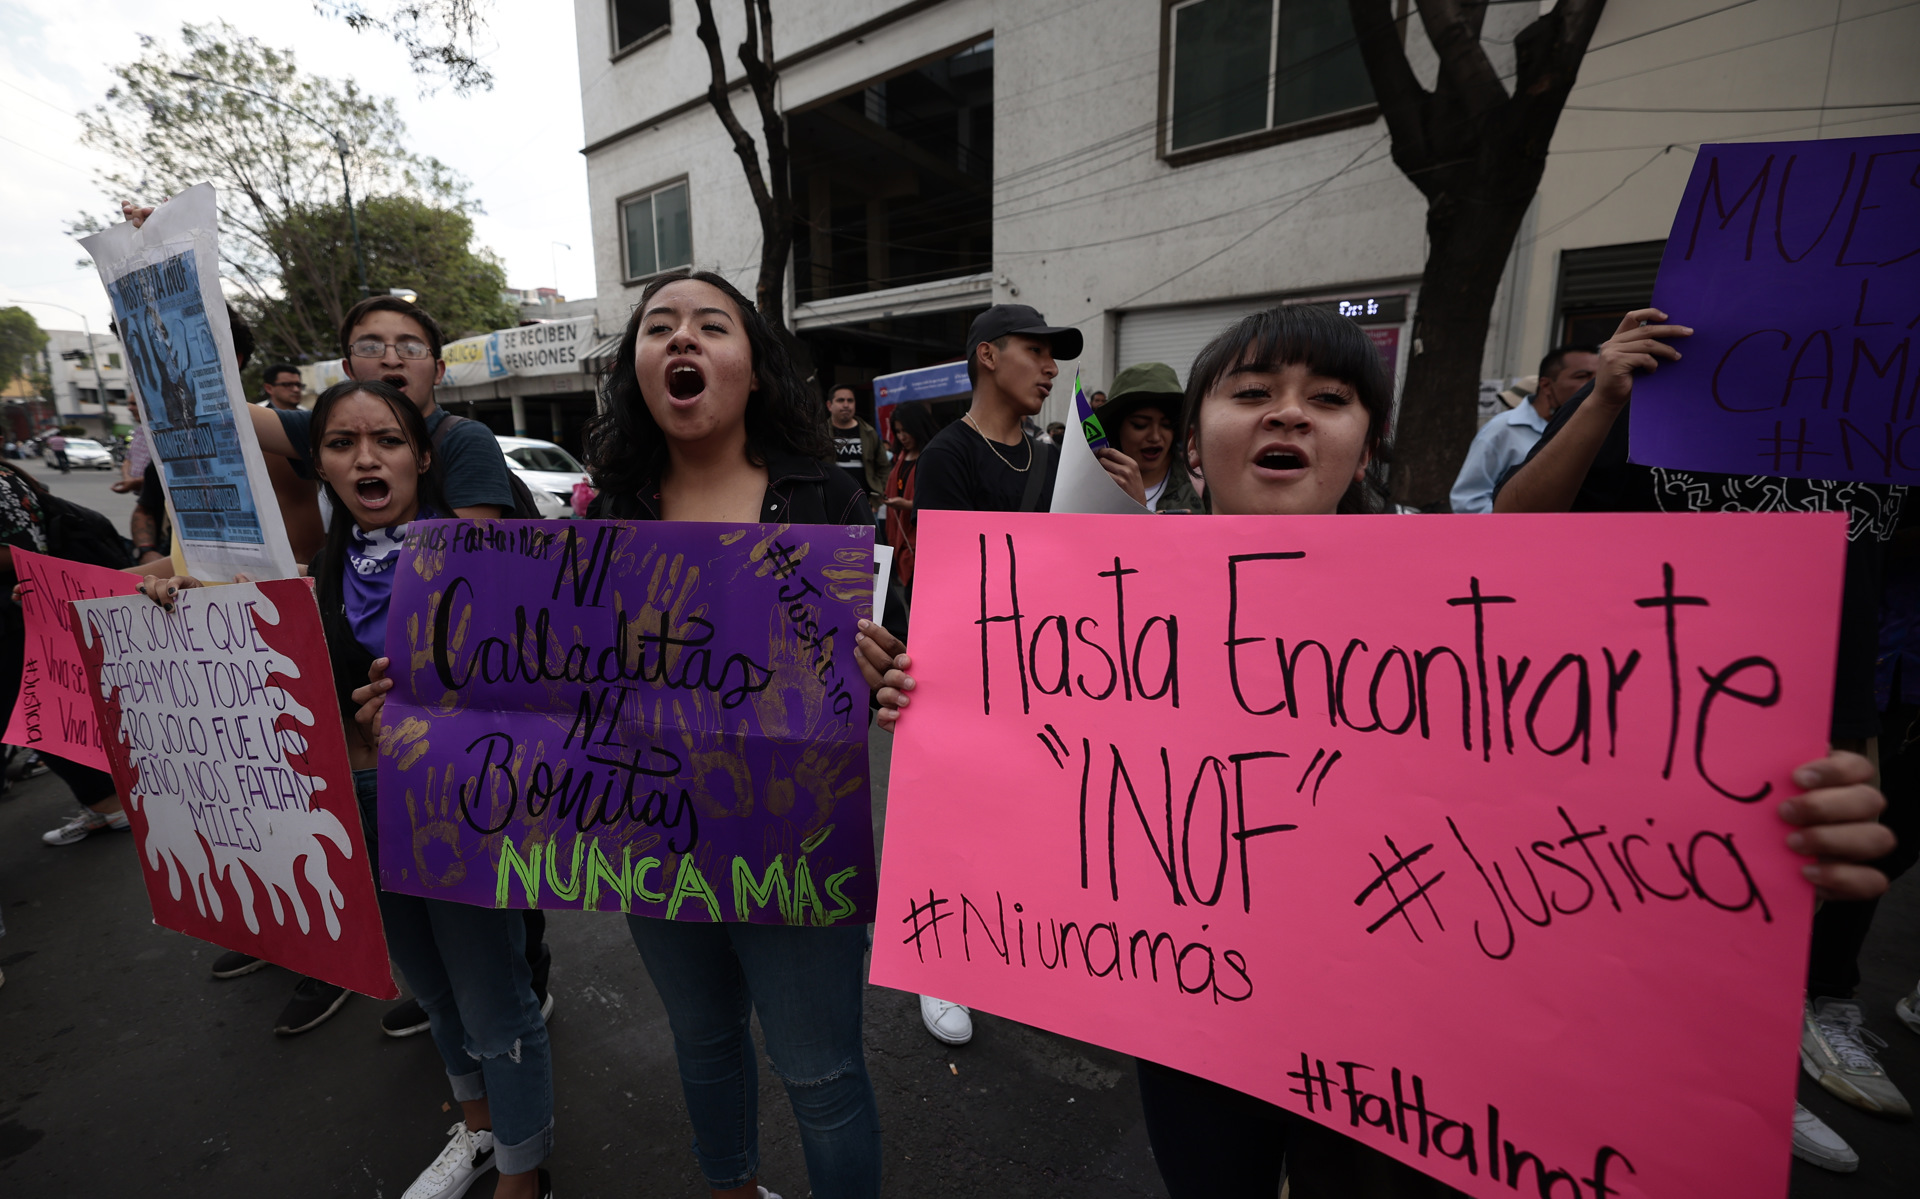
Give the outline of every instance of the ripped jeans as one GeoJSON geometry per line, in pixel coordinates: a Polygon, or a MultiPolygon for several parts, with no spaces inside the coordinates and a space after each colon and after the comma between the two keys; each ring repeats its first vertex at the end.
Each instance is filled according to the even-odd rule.
{"type": "MultiPolygon", "coordinates": [[[[758,1066],[749,1026],[750,1013],[758,1011],[770,1064],[785,1086],[798,1125],[813,1195],[818,1199],[875,1199],[881,1192],[881,1138],[875,1094],[865,1066],[862,1031],[866,925],[814,928],[736,923],[690,923],[629,916],[630,932],[667,1010],[694,1137],[693,1150],[708,1186],[720,1191],[743,1185],[758,1174],[758,1066]]],[[[806,1193],[797,1180],[776,1180],[775,1190],[806,1193]]]]}
{"type": "MultiPolygon", "coordinates": [[[[553,1143],[553,1090],[549,1038],[531,986],[531,970],[525,958],[525,922],[521,911],[490,909],[380,890],[378,898],[390,955],[429,1018],[431,1034],[443,1060],[456,1101],[487,1099],[493,1124],[497,1168],[503,1173],[524,1173],[547,1159],[553,1143]]],[[[354,771],[370,852],[377,858],[374,803],[376,771],[354,771]]]]}

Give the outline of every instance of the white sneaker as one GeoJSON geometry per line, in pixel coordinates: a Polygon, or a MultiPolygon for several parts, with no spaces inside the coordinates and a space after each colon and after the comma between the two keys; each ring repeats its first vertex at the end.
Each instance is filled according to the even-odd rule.
{"type": "Polygon", "coordinates": [[[764,1186],[758,1186],[758,1199],[783,1199],[779,1194],[771,1192],[764,1186]]]}
{"type": "Polygon", "coordinates": [[[109,829],[126,832],[131,826],[123,811],[104,815],[83,807],[63,825],[43,834],[43,841],[50,846],[63,846],[80,842],[93,832],[109,829]]]}
{"type": "Polygon", "coordinates": [[[1821,1168],[1840,1173],[1849,1173],[1858,1170],[1859,1157],[1845,1141],[1818,1117],[1802,1105],[1796,1103],[1792,1141],[1792,1152],[1794,1156],[1821,1168]]]}
{"type": "Polygon", "coordinates": [[[929,996],[922,995],[920,999],[921,1013],[926,1028],[937,1040],[950,1045],[961,1045],[970,1042],[973,1031],[969,1008],[929,996]]]}
{"type": "Polygon", "coordinates": [[[1805,1014],[1801,1055],[1804,1070],[1826,1090],[1854,1106],[1879,1114],[1907,1119],[1912,1113],[1908,1102],[1887,1075],[1872,1051],[1887,1046],[1885,1041],[1863,1025],[1863,1011],[1857,1002],[1823,997],[1808,1004],[1805,1014]]]}
{"type": "Polygon", "coordinates": [[[465,1194],[479,1176],[494,1167],[493,1133],[489,1130],[468,1131],[463,1122],[458,1122],[449,1129],[450,1140],[440,1154],[404,1192],[403,1199],[456,1199],[465,1194]]]}
{"type": "Polygon", "coordinates": [[[1913,1032],[1920,1035],[1920,983],[1916,983],[1912,992],[1896,1002],[1896,1013],[1903,1023],[1913,1032]]]}

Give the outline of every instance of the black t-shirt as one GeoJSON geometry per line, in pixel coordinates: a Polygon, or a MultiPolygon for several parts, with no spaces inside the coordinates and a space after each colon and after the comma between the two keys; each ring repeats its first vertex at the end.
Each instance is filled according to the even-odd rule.
{"type": "Polygon", "coordinates": [[[947,426],[931,439],[919,457],[915,502],[917,510],[1020,511],[1030,472],[1035,466],[1043,472],[1039,494],[1031,510],[1044,512],[1050,508],[1059,455],[1029,436],[1023,445],[992,444],[963,420],[947,426]]]}
{"type": "Polygon", "coordinates": [[[143,472],[141,486],[136,504],[158,520],[165,516],[165,500],[157,463],[150,461],[143,472]]]}
{"type": "Polygon", "coordinates": [[[837,426],[829,426],[835,447],[835,462],[845,472],[865,491],[867,484],[863,456],[862,430],[857,422],[851,429],[842,429],[837,426]]]}
{"type": "MultiPolygon", "coordinates": [[[[1896,530],[1907,487],[1844,481],[1722,474],[1651,467],[1628,461],[1630,402],[1608,433],[1571,508],[1580,512],[1848,512],[1849,530],[1831,735],[1836,740],[1875,737],[1879,730],[1874,691],[1883,546],[1896,530]]],[[[1555,437],[1591,392],[1591,383],[1556,413],[1526,462],[1555,437]]],[[[1500,488],[1525,465],[1525,461],[1502,476],[1500,488]]]]}

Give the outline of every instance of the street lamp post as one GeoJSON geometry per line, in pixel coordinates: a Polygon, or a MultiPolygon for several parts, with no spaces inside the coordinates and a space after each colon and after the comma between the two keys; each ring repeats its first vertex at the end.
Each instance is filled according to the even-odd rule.
{"type": "Polygon", "coordinates": [[[360,288],[363,299],[371,295],[366,262],[353,202],[347,161],[348,149],[345,137],[300,108],[261,91],[186,71],[170,71],[172,77],[186,81],[207,84],[249,94],[294,113],[314,125],[329,136],[339,159],[343,181],[343,187],[358,269],[360,288]]]}
{"type": "MultiPolygon", "coordinates": [[[[87,318],[84,313],[61,304],[42,301],[13,299],[7,302],[15,304],[34,304],[60,309],[80,317],[87,344],[87,355],[96,378],[96,393],[104,422],[111,424],[108,412],[108,397],[87,318]]],[[[56,402],[56,417],[58,411],[56,402]]]]}

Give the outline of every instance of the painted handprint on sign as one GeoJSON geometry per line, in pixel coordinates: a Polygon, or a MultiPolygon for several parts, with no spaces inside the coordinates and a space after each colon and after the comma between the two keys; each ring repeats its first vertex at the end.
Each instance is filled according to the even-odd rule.
{"type": "Polygon", "coordinates": [[[870,589],[870,532],[838,528],[575,521],[553,534],[560,553],[529,554],[547,526],[463,521],[457,550],[443,567],[398,571],[391,612],[407,631],[409,662],[386,701],[391,728],[382,745],[381,770],[406,803],[381,810],[387,844],[408,848],[403,878],[384,873],[389,888],[482,904],[618,910],[663,918],[819,922],[869,918],[873,877],[865,731],[868,697],[853,659],[853,634],[870,589]],[[839,897],[817,900],[830,877],[839,897]],[[772,901],[783,885],[792,902],[772,901]],[[468,865],[456,874],[448,854],[468,865]]]}

